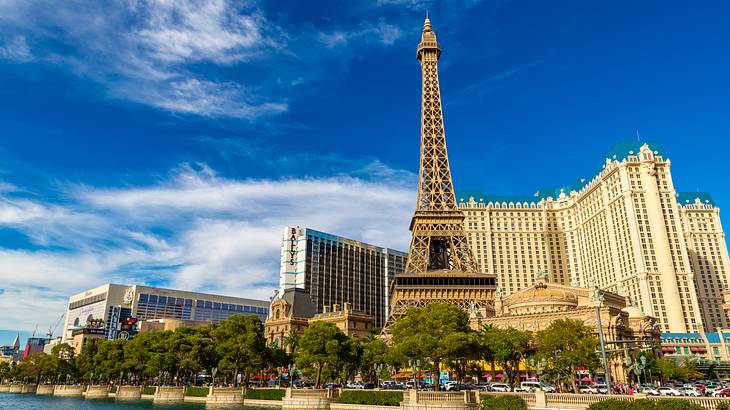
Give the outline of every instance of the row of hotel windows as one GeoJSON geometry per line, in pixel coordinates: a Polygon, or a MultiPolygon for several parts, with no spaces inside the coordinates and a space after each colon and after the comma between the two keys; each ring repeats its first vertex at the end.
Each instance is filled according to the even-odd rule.
{"type": "MultiPolygon", "coordinates": [[[[264,307],[259,307],[225,303],[202,300],[199,299],[195,301],[195,308],[202,308],[250,313],[267,313],[267,309],[264,307]]],[[[163,305],[193,306],[193,299],[179,298],[169,296],[160,296],[156,295],[140,294],[139,302],[143,303],[163,305]]]]}

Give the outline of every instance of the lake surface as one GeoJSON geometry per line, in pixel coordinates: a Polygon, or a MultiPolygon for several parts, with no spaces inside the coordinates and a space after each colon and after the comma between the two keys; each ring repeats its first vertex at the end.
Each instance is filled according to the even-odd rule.
{"type": "MultiPolygon", "coordinates": [[[[0,409],[29,410],[113,410],[154,409],[162,410],[173,409],[192,410],[205,409],[205,403],[155,404],[150,400],[145,400],[126,402],[124,401],[118,402],[113,399],[99,400],[86,400],[82,398],[68,398],[48,396],[38,396],[34,394],[4,393],[0,393],[0,409]]],[[[262,407],[246,406],[246,410],[270,410],[273,408],[262,407]]]]}

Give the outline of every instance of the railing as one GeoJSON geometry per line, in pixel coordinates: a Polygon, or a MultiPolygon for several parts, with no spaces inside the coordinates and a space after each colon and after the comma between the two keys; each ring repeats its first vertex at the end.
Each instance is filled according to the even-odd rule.
{"type": "Polygon", "coordinates": [[[448,392],[426,391],[419,391],[417,394],[417,399],[418,403],[435,403],[458,402],[465,403],[465,395],[460,392],[448,392]]]}
{"type": "MultiPolygon", "coordinates": [[[[546,408],[573,409],[584,409],[594,403],[605,400],[610,399],[626,401],[630,401],[643,398],[660,401],[669,398],[677,398],[685,400],[701,406],[709,410],[715,410],[719,403],[726,403],[730,404],[730,398],[708,397],[682,397],[650,396],[636,395],[632,396],[624,395],[583,394],[563,393],[544,393],[538,392],[537,394],[544,394],[546,408]]],[[[536,399],[536,393],[522,393],[508,392],[504,393],[492,392],[480,393],[483,395],[512,395],[521,397],[527,402],[528,406],[535,406],[536,399]]]]}

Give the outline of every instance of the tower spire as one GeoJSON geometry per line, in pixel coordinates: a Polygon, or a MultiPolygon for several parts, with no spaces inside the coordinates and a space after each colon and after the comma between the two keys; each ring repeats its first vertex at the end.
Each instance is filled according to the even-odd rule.
{"type": "Polygon", "coordinates": [[[495,276],[479,272],[476,261],[468,244],[464,224],[464,215],[456,203],[447,152],[438,74],[438,61],[442,52],[427,16],[424,25],[421,40],[417,48],[417,58],[422,64],[422,106],[420,130],[420,154],[418,195],[416,209],[410,224],[412,239],[404,272],[393,279],[388,321],[383,332],[388,333],[390,324],[407,313],[409,308],[427,305],[436,302],[450,303],[467,310],[471,308],[493,312],[495,284],[495,276]]]}
{"type": "Polygon", "coordinates": [[[476,262],[467,243],[463,224],[464,218],[456,203],[446,146],[437,63],[441,53],[441,49],[427,17],[421,39],[417,49],[417,58],[422,64],[422,101],[420,163],[419,168],[419,186],[416,210],[411,222],[413,237],[406,268],[407,272],[422,273],[436,269],[453,269],[465,272],[477,272],[476,262]]]}

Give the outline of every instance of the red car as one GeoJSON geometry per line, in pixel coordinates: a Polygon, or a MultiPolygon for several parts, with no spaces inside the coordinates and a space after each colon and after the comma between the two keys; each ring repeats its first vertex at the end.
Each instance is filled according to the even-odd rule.
{"type": "Polygon", "coordinates": [[[723,389],[718,395],[718,397],[730,397],[730,388],[725,388],[727,389],[723,389]]]}

